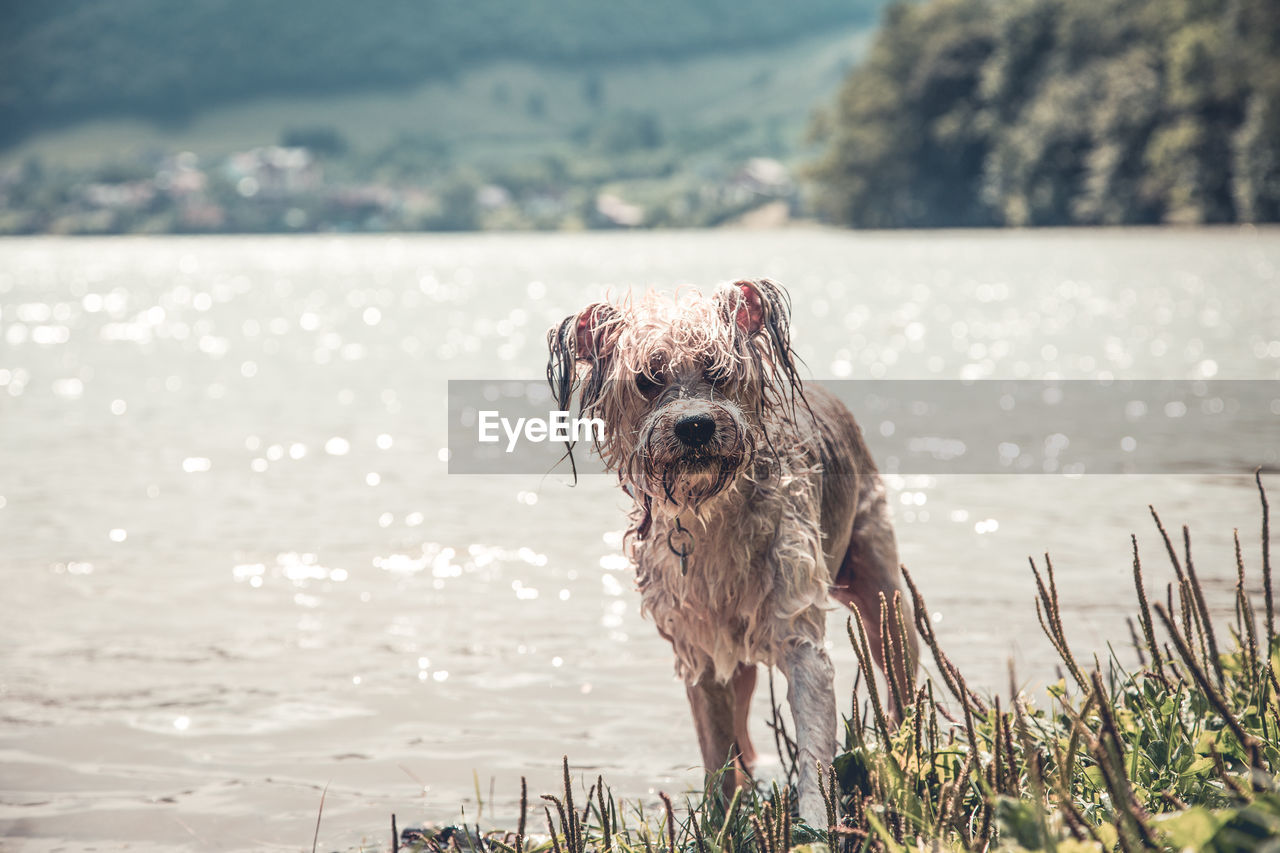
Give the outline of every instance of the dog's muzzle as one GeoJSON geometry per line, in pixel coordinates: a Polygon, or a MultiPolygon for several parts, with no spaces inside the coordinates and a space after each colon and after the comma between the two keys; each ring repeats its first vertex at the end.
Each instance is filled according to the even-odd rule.
{"type": "Polygon", "coordinates": [[[727,401],[710,401],[698,398],[680,398],[657,407],[638,429],[638,445],[632,481],[642,490],[665,502],[680,505],[695,505],[723,491],[751,457],[755,444],[750,428],[740,408],[727,401]]]}

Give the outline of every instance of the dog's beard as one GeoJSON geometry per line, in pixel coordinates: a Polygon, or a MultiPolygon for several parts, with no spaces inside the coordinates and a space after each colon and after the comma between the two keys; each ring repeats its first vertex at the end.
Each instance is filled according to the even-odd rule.
{"type": "Polygon", "coordinates": [[[672,429],[677,412],[656,411],[638,430],[637,450],[629,479],[636,489],[650,496],[657,504],[694,509],[727,489],[750,460],[755,444],[752,434],[741,414],[722,406],[716,406],[706,411],[716,422],[716,436],[704,446],[693,448],[687,446],[674,435],[672,429]]]}
{"type": "Polygon", "coordinates": [[[730,457],[698,457],[682,459],[664,466],[657,472],[661,498],[666,502],[681,507],[695,508],[724,491],[735,478],[741,467],[741,460],[730,457]]]}

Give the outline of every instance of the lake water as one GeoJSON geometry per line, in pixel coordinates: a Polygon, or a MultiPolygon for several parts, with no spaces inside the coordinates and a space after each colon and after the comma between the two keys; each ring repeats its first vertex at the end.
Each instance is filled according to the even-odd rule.
{"type": "MultiPolygon", "coordinates": [[[[536,378],[544,371],[546,327],[612,289],[711,285],[738,277],[774,277],[792,290],[795,344],[816,378],[1280,379],[1280,230],[1227,230],[872,233],[747,232],[349,237],[29,239],[0,241],[0,749],[0,832],[5,850],[308,850],[323,790],[322,850],[387,842],[391,812],[403,825],[430,820],[511,821],[523,774],[535,793],[554,790],[563,753],[586,775],[602,772],[620,795],[644,799],[698,784],[697,747],[667,646],[641,617],[619,543],[625,501],[606,478],[448,475],[445,398],[447,379],[536,378]]],[[[946,648],[982,690],[1006,690],[1008,660],[1029,687],[1056,679],[1054,658],[1036,623],[1026,556],[1053,553],[1068,632],[1080,649],[1126,652],[1131,595],[1129,533],[1138,533],[1153,587],[1169,575],[1146,506],[1154,503],[1170,526],[1190,524],[1214,606],[1228,602],[1234,574],[1230,532],[1239,526],[1250,570],[1258,570],[1258,499],[1246,468],[1208,475],[1058,476],[904,476],[889,478],[902,556],[923,589],[946,648]]],[[[829,633],[845,696],[856,668],[836,612],[829,633]]],[[[768,762],[767,691],[757,699],[756,739],[768,762]]],[[[1189,439],[1168,468],[1206,452],[1189,439]]]]}

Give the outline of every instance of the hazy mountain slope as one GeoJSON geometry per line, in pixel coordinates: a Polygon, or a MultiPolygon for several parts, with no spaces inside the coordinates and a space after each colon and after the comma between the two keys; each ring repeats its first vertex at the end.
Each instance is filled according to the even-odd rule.
{"type": "Polygon", "coordinates": [[[210,106],[264,96],[386,90],[452,76],[494,60],[526,60],[563,65],[683,57],[729,49],[779,44],[802,36],[874,21],[882,0],[654,0],[465,0],[384,0],[362,3],[333,0],[49,0],[37,4],[8,1],[0,5],[0,142],[12,142],[40,128],[94,117],[131,115],[182,122],[210,106]]]}
{"type": "Polygon", "coordinates": [[[453,76],[400,89],[317,95],[269,95],[208,106],[187,120],[162,122],[138,117],[101,117],[66,126],[38,130],[0,151],[0,164],[22,162],[34,157],[50,164],[89,166],[154,151],[192,151],[206,158],[287,139],[292,128],[328,129],[342,138],[352,157],[369,157],[388,148],[417,148],[437,162],[445,152],[450,163],[472,163],[486,169],[494,164],[524,160],[545,151],[590,151],[605,154],[676,145],[682,152],[704,151],[715,160],[763,153],[786,158],[800,143],[814,105],[829,100],[869,39],[869,29],[847,29],[764,48],[706,54],[669,61],[654,60],[568,65],[509,61],[485,63],[453,76]],[[643,123],[650,138],[630,138],[643,123]]]}

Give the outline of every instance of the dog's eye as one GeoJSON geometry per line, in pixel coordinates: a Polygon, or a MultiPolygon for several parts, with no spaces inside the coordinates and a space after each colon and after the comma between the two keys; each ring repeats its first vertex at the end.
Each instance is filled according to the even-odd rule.
{"type": "Polygon", "coordinates": [[[635,384],[638,391],[645,397],[651,397],[663,387],[661,383],[643,373],[638,373],[635,378],[635,384]]]}
{"type": "Polygon", "coordinates": [[[707,382],[718,388],[730,381],[731,375],[729,371],[722,368],[711,367],[705,370],[703,375],[707,382]]]}

